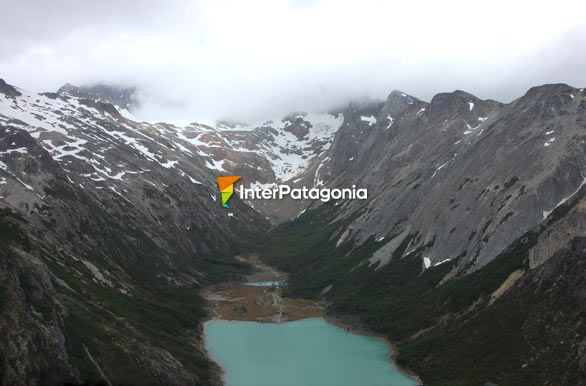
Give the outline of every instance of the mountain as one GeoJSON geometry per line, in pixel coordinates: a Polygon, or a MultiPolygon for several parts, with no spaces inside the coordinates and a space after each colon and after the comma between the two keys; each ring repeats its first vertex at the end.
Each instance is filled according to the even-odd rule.
{"type": "Polygon", "coordinates": [[[137,91],[135,87],[126,87],[102,84],[98,84],[87,86],[76,86],[68,83],[59,88],[60,89],[56,93],[62,96],[71,96],[81,98],[87,98],[94,99],[113,104],[115,106],[128,111],[134,110],[140,106],[137,95],[137,91]]]}
{"type": "Polygon", "coordinates": [[[222,122],[212,125],[194,123],[183,127],[162,123],[136,122],[126,118],[126,105],[115,107],[103,93],[93,94],[84,89],[37,94],[11,86],[2,80],[0,84],[0,197],[2,248],[1,256],[2,342],[3,372],[6,380],[96,382],[105,378],[124,383],[205,384],[218,382],[218,371],[204,357],[199,330],[205,313],[200,288],[214,282],[238,277],[250,269],[232,257],[248,247],[254,235],[264,234],[279,213],[258,203],[259,212],[234,197],[229,212],[221,208],[216,183],[218,174],[238,174],[249,184],[263,184],[286,180],[297,174],[330,145],[340,118],[327,114],[298,113],[250,127],[222,122]]]}
{"type": "Polygon", "coordinates": [[[0,369],[6,382],[92,383],[220,384],[219,370],[207,357],[201,342],[201,323],[206,318],[201,288],[220,281],[235,280],[251,269],[233,256],[248,251],[259,251],[263,260],[289,272],[288,291],[293,295],[324,300],[332,316],[359,324],[397,344],[399,364],[418,373],[426,384],[583,384],[586,374],[584,327],[586,305],[583,288],[586,229],[585,207],[586,92],[561,84],[536,87],[509,104],[483,100],[463,91],[438,94],[427,103],[400,91],[393,91],[386,100],[354,102],[327,113],[295,113],[257,123],[194,123],[184,126],[133,121],[125,94],[103,89],[67,87],[56,93],[35,94],[0,81],[0,332],[0,369]],[[243,202],[234,194],[228,210],[220,208],[216,179],[217,175],[242,175],[240,186],[351,187],[368,188],[368,200],[305,201],[259,200],[243,202]]]}
{"type": "Polygon", "coordinates": [[[420,375],[426,385],[513,384],[584,384],[586,365],[584,361],[586,306],[583,289],[586,227],[584,207],[586,200],[586,92],[562,84],[533,87],[524,96],[508,104],[482,100],[461,91],[436,95],[428,104],[398,91],[391,93],[385,103],[348,107],[344,112],[344,121],[318,168],[305,172],[305,180],[318,179],[331,188],[353,185],[369,188],[369,201],[312,202],[301,216],[274,229],[262,249],[263,259],[289,272],[289,294],[326,301],[331,315],[365,326],[397,343],[399,363],[420,375]]]}
{"type": "MultiPolygon", "coordinates": [[[[367,187],[372,198],[364,208],[361,201],[341,202],[340,211],[356,213],[358,217],[345,229],[339,230],[340,236],[347,230],[352,236],[346,240],[362,243],[370,237],[384,240],[389,257],[399,244],[397,238],[409,241],[409,250],[421,247],[425,260],[424,267],[459,258],[459,269],[473,270],[486,264],[524,233],[546,219],[557,206],[575,194],[586,181],[586,161],[584,137],[585,92],[563,85],[547,85],[529,90],[526,95],[507,105],[480,99],[461,91],[436,95],[428,104],[399,92],[393,92],[383,105],[345,110],[344,121],[317,174],[311,170],[309,178],[323,179],[325,186],[356,186],[367,187]]],[[[383,266],[388,260],[378,254],[369,264],[383,266]]]]}
{"type": "Polygon", "coordinates": [[[265,231],[270,225],[248,205],[234,205],[230,212],[223,210],[216,200],[215,173],[208,168],[212,158],[200,155],[196,148],[166,126],[132,122],[123,117],[113,105],[101,101],[53,94],[37,95],[2,83],[0,102],[0,235],[1,240],[0,265],[2,380],[7,383],[96,383],[108,379],[116,383],[145,384],[213,384],[219,382],[218,370],[210,364],[203,350],[199,330],[205,314],[200,288],[211,282],[233,278],[248,271],[246,267],[232,258],[249,234],[265,231]]]}

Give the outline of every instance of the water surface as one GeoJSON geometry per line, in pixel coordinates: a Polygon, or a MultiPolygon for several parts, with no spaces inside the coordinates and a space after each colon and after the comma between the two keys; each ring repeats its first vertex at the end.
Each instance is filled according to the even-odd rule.
{"type": "Polygon", "coordinates": [[[215,360],[224,368],[226,386],[410,386],[418,384],[415,380],[399,372],[391,363],[389,357],[390,347],[380,339],[353,334],[321,319],[306,319],[298,321],[278,324],[236,321],[213,320],[206,323],[204,329],[207,348],[215,360]]]}
{"type": "Polygon", "coordinates": [[[253,281],[249,282],[244,282],[244,285],[250,286],[265,287],[281,286],[283,283],[283,281],[253,281]]]}

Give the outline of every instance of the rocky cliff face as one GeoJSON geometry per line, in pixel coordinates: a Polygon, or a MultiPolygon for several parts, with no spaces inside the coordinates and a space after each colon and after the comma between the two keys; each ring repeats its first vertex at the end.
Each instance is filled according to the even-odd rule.
{"type": "Polygon", "coordinates": [[[525,232],[546,219],[555,207],[576,193],[586,180],[585,92],[565,85],[547,85],[531,89],[522,97],[507,105],[491,101],[483,101],[462,91],[436,95],[428,104],[399,92],[392,92],[384,104],[355,107],[351,106],[344,111],[344,122],[328,151],[323,155],[319,170],[308,171],[310,177],[324,182],[326,186],[351,186],[367,187],[371,198],[367,203],[352,201],[339,203],[339,218],[357,212],[357,217],[344,229],[339,229],[339,238],[347,229],[352,236],[344,241],[361,244],[371,237],[379,240],[382,245],[395,246],[368,263],[383,265],[398,247],[397,238],[409,238],[409,250],[422,249],[422,269],[458,258],[459,269],[473,270],[486,264],[525,232]]]}

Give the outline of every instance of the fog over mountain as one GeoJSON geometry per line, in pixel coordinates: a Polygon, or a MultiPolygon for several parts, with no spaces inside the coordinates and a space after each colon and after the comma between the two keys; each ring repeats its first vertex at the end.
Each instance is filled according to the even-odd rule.
{"type": "Polygon", "coordinates": [[[139,119],[184,122],[213,120],[225,118],[252,121],[297,110],[326,110],[360,97],[385,98],[390,89],[400,89],[427,101],[438,92],[464,89],[480,97],[508,102],[535,84],[562,82],[577,86],[586,84],[586,57],[574,47],[586,46],[586,5],[580,1],[560,1],[553,7],[547,2],[521,1],[513,3],[499,0],[482,7],[471,7],[467,1],[379,2],[372,0],[349,2],[329,1],[179,1],[79,2],[68,0],[52,1],[3,1],[0,7],[4,32],[0,38],[0,76],[33,91],[55,91],[65,83],[80,85],[107,83],[137,88],[141,108],[134,112],[139,119]]]}
{"type": "Polygon", "coordinates": [[[1,0],[0,5],[0,371],[0,384],[257,386],[334,384],[338,386],[375,385],[586,385],[586,61],[586,4],[584,0],[493,2],[447,1],[222,0],[158,1],[1,0]],[[267,199],[265,193],[285,189],[318,192],[323,199],[267,199]],[[272,338],[233,329],[240,324],[278,333],[272,338]],[[340,334],[380,345],[376,352],[340,338],[340,334]],[[333,195],[349,188],[368,191],[367,198],[333,195]],[[285,332],[291,321],[306,327],[296,337],[285,332]],[[253,199],[240,194],[245,188],[259,190],[253,199]],[[333,329],[332,339],[312,322],[333,329]],[[214,336],[212,325],[229,328],[214,336]],[[235,359],[227,362],[222,347],[235,359]],[[290,359],[288,351],[306,359],[290,359]],[[271,347],[249,345],[253,340],[271,347]]]}

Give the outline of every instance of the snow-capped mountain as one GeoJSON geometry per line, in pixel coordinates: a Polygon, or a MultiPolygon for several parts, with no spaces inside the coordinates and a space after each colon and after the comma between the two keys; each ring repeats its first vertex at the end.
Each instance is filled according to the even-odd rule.
{"type": "MultiPolygon", "coordinates": [[[[502,310],[514,314],[518,304],[537,302],[549,311],[538,311],[514,331],[528,348],[519,357],[504,357],[515,366],[558,358],[550,347],[570,342],[562,361],[575,361],[583,345],[577,332],[584,312],[581,261],[586,235],[584,201],[586,174],[586,92],[563,84],[536,87],[509,104],[480,99],[463,91],[438,94],[428,103],[396,90],[384,101],[352,103],[331,113],[295,113],[253,124],[223,122],[179,124],[138,122],[128,110],[128,95],[117,90],[65,87],[57,93],[32,93],[0,81],[0,302],[0,351],[9,361],[3,367],[8,379],[32,383],[49,373],[48,383],[94,382],[96,365],[119,383],[218,384],[201,347],[200,323],[204,314],[200,287],[221,280],[234,280],[248,268],[232,256],[261,249],[261,241],[276,222],[286,222],[271,233],[277,248],[262,247],[264,258],[290,272],[290,289],[304,296],[325,297],[333,312],[356,313],[381,332],[394,320],[392,340],[418,345],[422,336],[437,344],[437,337],[425,335],[452,323],[471,338],[480,334],[464,322],[502,310]],[[216,182],[217,175],[240,175],[242,186],[267,186],[278,183],[309,187],[357,187],[369,189],[368,201],[344,200],[329,203],[280,200],[241,202],[236,194],[228,211],[220,206],[216,182]],[[562,322],[564,337],[551,332],[547,326],[562,322]],[[541,352],[535,336],[546,337],[549,345],[541,352]],[[580,313],[566,313],[559,304],[578,309],[580,313]]],[[[425,376],[449,365],[442,353],[429,350],[431,357],[421,359],[414,348],[409,365],[425,376]]],[[[512,374],[503,362],[498,380],[512,374]]],[[[506,341],[513,335],[495,330],[496,338],[506,341]]]]}
{"type": "MultiPolygon", "coordinates": [[[[108,189],[125,198],[126,184],[136,181],[148,181],[154,170],[178,174],[188,183],[201,184],[209,190],[209,196],[215,199],[216,193],[215,176],[225,174],[243,175],[242,183],[247,186],[288,181],[310,168],[319,157],[327,151],[344,118],[342,114],[299,113],[253,125],[231,124],[223,121],[212,125],[193,123],[183,127],[162,123],[135,122],[126,109],[118,108],[101,99],[72,96],[71,86],[62,88],[59,93],[36,94],[12,87],[11,95],[0,94],[0,123],[24,129],[44,147],[56,161],[60,162],[70,179],[81,186],[91,185],[98,189],[108,189]]],[[[267,216],[276,212],[273,208],[266,211],[267,216]]],[[[78,91],[78,95],[95,95],[78,91]]]]}

